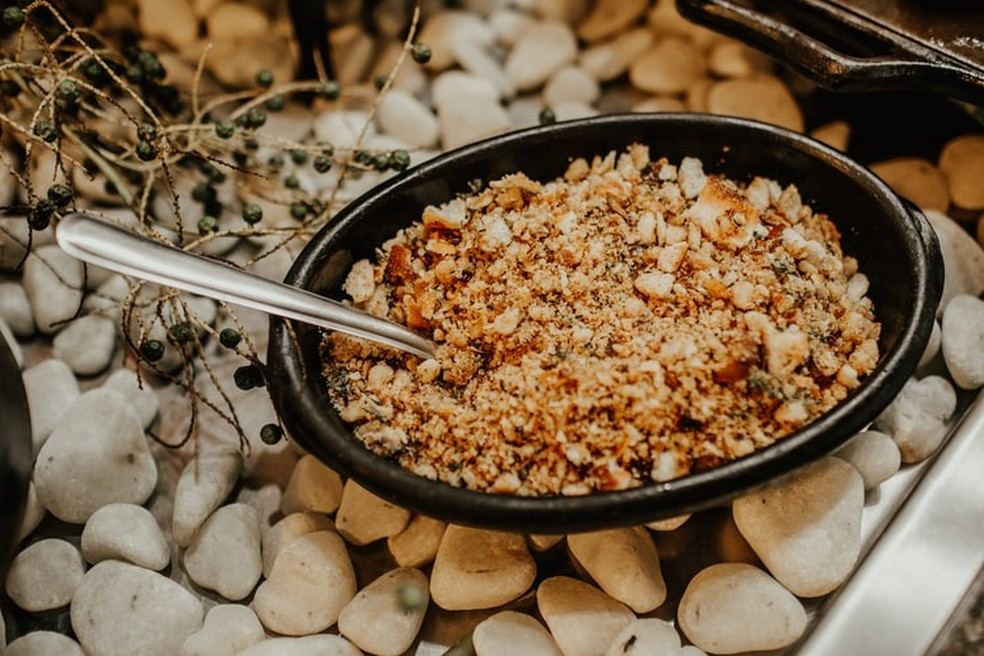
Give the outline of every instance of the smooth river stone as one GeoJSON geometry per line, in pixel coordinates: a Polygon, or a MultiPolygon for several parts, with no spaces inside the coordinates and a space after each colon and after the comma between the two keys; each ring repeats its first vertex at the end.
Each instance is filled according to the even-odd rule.
{"type": "Polygon", "coordinates": [[[82,553],[86,561],[93,564],[106,560],[122,560],[152,570],[159,571],[166,567],[171,559],[169,546],[154,516],[146,509],[138,505],[117,503],[104,506],[90,516],[82,533],[81,542],[82,553]]]}
{"type": "Polygon", "coordinates": [[[472,637],[472,642],[477,656],[500,656],[506,654],[513,656],[563,656],[556,642],[544,626],[532,616],[512,611],[503,611],[488,618],[475,627],[472,637]]]}
{"type": "Polygon", "coordinates": [[[84,564],[78,550],[71,543],[58,539],[45,539],[32,544],[18,554],[11,563],[6,577],[5,588],[7,595],[18,607],[31,612],[47,611],[68,605],[84,574],[84,564]]]}
{"type": "Polygon", "coordinates": [[[828,457],[809,465],[771,486],[741,497],[733,502],[734,519],[741,533],[775,578],[796,595],[802,597],[815,597],[824,595],[838,587],[849,575],[858,559],[861,543],[860,528],[864,497],[864,487],[862,477],[853,466],[838,458],[828,457]]]}
{"type": "Polygon", "coordinates": [[[342,637],[334,635],[316,635],[299,638],[277,638],[266,640],[239,652],[237,656],[362,656],[362,652],[342,637]]]}
{"type": "Polygon", "coordinates": [[[926,209],[925,214],[937,235],[944,262],[944,289],[937,312],[942,313],[953,297],[959,294],[980,295],[984,290],[984,250],[962,226],[944,213],[926,209]]]}
{"type": "Polygon", "coordinates": [[[304,455],[295,465],[281,501],[281,512],[285,515],[310,511],[328,514],[336,512],[341,502],[343,489],[342,479],[337,473],[311,455],[304,455]]]}
{"type": "Polygon", "coordinates": [[[54,244],[35,248],[25,262],[22,281],[29,300],[36,325],[41,332],[48,334],[56,332],[61,329],[64,323],[72,319],[79,308],[83,297],[83,266],[81,262],[71,257],[54,244]]]}
{"type": "Polygon", "coordinates": [[[395,561],[402,567],[422,567],[431,563],[435,558],[442,539],[447,526],[445,522],[420,515],[415,515],[405,529],[399,533],[388,538],[387,543],[388,548],[395,561]]]}
{"type": "Polygon", "coordinates": [[[267,629],[280,634],[294,636],[318,633],[334,625],[341,611],[354,596],[357,590],[354,571],[343,540],[333,531],[319,531],[298,537],[280,551],[269,577],[256,591],[253,601],[254,611],[267,629]]]}
{"type": "Polygon", "coordinates": [[[262,543],[263,575],[269,577],[278,556],[282,549],[298,537],[319,531],[334,530],[334,522],[329,518],[321,514],[310,512],[289,514],[271,527],[263,534],[262,543]]]}
{"type": "Polygon", "coordinates": [[[67,324],[53,339],[53,354],[70,366],[77,375],[88,376],[101,372],[108,366],[114,353],[116,340],[116,328],[111,320],[99,316],[91,315],[76,319],[67,324]]]}
{"type": "Polygon", "coordinates": [[[184,555],[184,567],[189,576],[197,585],[217,592],[230,601],[241,600],[250,594],[261,576],[262,568],[259,519],[255,509],[245,504],[237,503],[218,508],[196,532],[184,555]]]}
{"type": "Polygon", "coordinates": [[[914,378],[907,381],[900,393],[875,421],[875,426],[890,434],[900,449],[903,462],[909,464],[922,461],[936,451],[946,435],[948,421],[954,412],[957,404],[956,394],[951,384],[945,378],[933,375],[918,380],[914,378]]]}
{"type": "Polygon", "coordinates": [[[632,527],[568,535],[567,542],[570,552],[600,587],[609,595],[628,606],[638,613],[647,613],[660,606],[666,598],[666,588],[660,568],[659,557],[652,538],[644,527],[632,527]]]}
{"type": "Polygon", "coordinates": [[[172,580],[153,572],[130,564],[117,561],[104,561],[91,568],[77,589],[71,605],[71,620],[74,631],[86,653],[102,656],[171,656],[178,653],[187,638],[202,625],[203,606],[196,597],[172,580]]]}
{"type": "Polygon", "coordinates": [[[558,576],[543,580],[536,592],[538,608],[564,656],[597,656],[604,653],[623,630],[635,620],[635,616],[627,607],[593,586],[573,578],[558,576]]]}
{"type": "Polygon", "coordinates": [[[691,517],[690,513],[685,514],[651,522],[645,524],[646,528],[655,531],[662,532],[666,532],[675,530],[684,524],[691,517]]]}
{"type": "Polygon", "coordinates": [[[157,483],[157,468],[137,416],[119,393],[110,390],[95,389],[79,397],[62,417],[58,426],[44,444],[38,455],[34,478],[38,499],[49,512],[66,522],[82,524],[100,507],[113,502],[141,504],[149,498],[157,483]]]}
{"type": "Polygon", "coordinates": [[[252,610],[247,606],[236,604],[220,604],[212,608],[206,616],[203,627],[188,637],[183,646],[179,656],[235,656],[241,651],[264,640],[266,636],[261,624],[252,610]]]}
{"type": "Polygon", "coordinates": [[[597,41],[620,32],[638,19],[646,10],[649,4],[648,0],[601,0],[594,4],[591,12],[578,27],[578,36],[585,41],[597,41]]]}
{"type": "Polygon", "coordinates": [[[36,454],[58,424],[66,411],[81,394],[78,382],[68,365],[57,359],[48,359],[24,371],[22,376],[28,403],[31,422],[33,447],[36,454]]]}
{"type": "Polygon", "coordinates": [[[722,563],[705,568],[691,580],[681,600],[678,610],[678,622],[683,633],[698,647],[712,654],[730,654],[742,652],[779,649],[793,643],[805,630],[807,619],[805,611],[800,601],[765,572],[751,565],[739,563],[722,563]]]}
{"type": "Polygon", "coordinates": [[[555,71],[574,60],[577,55],[577,45],[575,36],[568,25],[558,22],[543,22],[531,26],[525,30],[508,56],[505,65],[505,73],[519,91],[536,88],[545,82],[555,71]]]}
{"type": "Polygon", "coordinates": [[[153,422],[158,412],[159,402],[157,395],[151,387],[148,381],[143,381],[143,388],[141,389],[136,372],[129,369],[121,368],[110,374],[103,385],[107,388],[118,392],[124,397],[137,414],[144,428],[148,428],[153,422]]]}
{"type": "Polygon", "coordinates": [[[605,656],[679,656],[680,644],[680,638],[673,626],[668,622],[655,618],[636,619],[620,633],[611,644],[605,656]]]}
{"type": "Polygon", "coordinates": [[[363,651],[380,656],[400,656],[408,650],[414,641],[422,625],[429,601],[427,577],[418,569],[408,568],[399,568],[383,574],[361,590],[343,609],[338,619],[338,632],[363,651]],[[422,595],[422,602],[417,609],[404,609],[400,602],[401,590],[406,586],[416,586],[422,595]]]}
{"type": "Polygon", "coordinates": [[[974,296],[962,294],[952,298],[945,308],[942,323],[942,347],[945,364],[956,384],[961,388],[972,390],[984,386],[984,301],[974,296]]]}
{"type": "Polygon", "coordinates": [[[873,489],[892,476],[899,470],[901,462],[901,455],[898,447],[889,435],[872,430],[859,433],[833,455],[854,465],[862,476],[866,490],[873,489]]]}
{"type": "Polygon", "coordinates": [[[242,467],[242,457],[239,451],[232,447],[218,447],[201,454],[188,462],[179,478],[174,495],[173,526],[173,538],[178,546],[187,547],[190,543],[195,532],[215,509],[227,498],[238,480],[242,467]]]}
{"type": "Polygon", "coordinates": [[[527,591],[535,578],[536,564],[530,555],[524,537],[518,534],[449,525],[440,544],[431,575],[431,595],[436,604],[447,610],[467,610],[493,608],[514,600],[527,591]]]}
{"type": "Polygon", "coordinates": [[[349,543],[361,546],[399,533],[408,525],[411,516],[410,512],[378,497],[359,485],[353,480],[349,479],[345,484],[336,518],[336,529],[349,543]]]}
{"type": "Polygon", "coordinates": [[[35,328],[33,316],[29,301],[22,285],[13,282],[0,283],[0,319],[5,320],[15,335],[19,337],[29,337],[34,334],[35,328]]]}
{"type": "MultiPolygon", "coordinates": [[[[5,656],[85,656],[79,644],[67,636],[51,631],[36,631],[25,635],[15,640],[1,652],[5,656]]],[[[4,644],[0,640],[0,645],[4,644]]]]}

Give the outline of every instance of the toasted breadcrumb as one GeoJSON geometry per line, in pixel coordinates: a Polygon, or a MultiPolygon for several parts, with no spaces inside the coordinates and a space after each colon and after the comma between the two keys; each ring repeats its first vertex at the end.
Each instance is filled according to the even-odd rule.
{"type": "Polygon", "coordinates": [[[877,365],[879,327],[856,261],[841,254],[839,231],[825,215],[813,212],[794,187],[757,177],[745,186],[705,172],[699,159],[685,158],[677,167],[662,159],[652,163],[646,146],[632,145],[626,153],[573,160],[563,178],[540,185],[519,172],[493,182],[483,190],[425,210],[421,219],[383,245],[376,263],[357,262],[343,288],[356,306],[409,326],[435,339],[439,356],[427,361],[340,334],[324,336],[325,375],[332,401],[366,446],[419,474],[476,490],[522,495],[582,494],[668,480],[731,460],[773,443],[838,403],[877,365]]]}

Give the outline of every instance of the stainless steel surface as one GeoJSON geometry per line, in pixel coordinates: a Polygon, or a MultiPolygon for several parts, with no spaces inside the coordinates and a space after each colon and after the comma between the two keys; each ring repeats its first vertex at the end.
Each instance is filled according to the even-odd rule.
{"type": "Polygon", "coordinates": [[[910,496],[848,582],[831,602],[798,653],[805,655],[847,653],[844,648],[849,645],[852,653],[871,655],[887,654],[921,654],[927,651],[976,578],[984,563],[984,497],[981,493],[981,475],[984,464],[984,395],[980,393],[936,460],[930,463],[910,496]]]}
{"type": "Polygon", "coordinates": [[[58,244],[69,254],[81,260],[116,272],[279,316],[300,321],[393,347],[426,358],[434,356],[434,343],[404,327],[357,310],[330,299],[280,283],[271,281],[218,261],[170,247],[101,221],[89,215],[77,213],[65,216],[59,223],[56,233],[58,244]]]}

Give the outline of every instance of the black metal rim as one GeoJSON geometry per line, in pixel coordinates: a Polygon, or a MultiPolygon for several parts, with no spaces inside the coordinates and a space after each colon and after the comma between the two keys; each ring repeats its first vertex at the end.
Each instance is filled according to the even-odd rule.
{"type": "Polygon", "coordinates": [[[267,374],[271,395],[293,438],[311,453],[384,498],[424,514],[463,524],[545,533],[557,533],[639,523],[712,506],[824,456],[871,422],[893,399],[914,370],[928,340],[942,289],[942,262],[936,238],[923,215],[906,207],[875,175],[837,151],[795,132],[749,120],[697,114],[637,114],[604,116],[532,128],[499,136],[446,153],[374,188],[350,204],[310,241],[287,274],[286,283],[309,289],[337,236],[372,218],[372,206],[394,190],[454,168],[457,162],[476,157],[494,157],[497,148],[535,137],[575,136],[579,129],[589,126],[615,130],[626,125],[658,124],[663,128],[716,124],[803,152],[816,159],[817,166],[831,166],[848,174],[892,214],[910,251],[899,255],[913,271],[916,284],[909,292],[909,306],[900,338],[871,375],[846,400],[815,421],[770,446],[721,466],[674,480],[621,491],[570,497],[519,497],[475,492],[421,477],[367,450],[325,405],[317,350],[301,351],[290,322],[271,318],[267,374]]]}

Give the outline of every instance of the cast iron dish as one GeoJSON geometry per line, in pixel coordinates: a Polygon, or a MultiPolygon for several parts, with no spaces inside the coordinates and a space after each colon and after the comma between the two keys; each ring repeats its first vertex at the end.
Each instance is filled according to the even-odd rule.
{"type": "Polygon", "coordinates": [[[840,153],[799,134],[755,122],[718,116],[681,114],[636,114],[607,116],[543,126],[499,136],[440,156],[382,184],[349,205],[305,247],[288,273],[286,283],[342,299],[341,285],[353,261],[368,257],[400,228],[418,220],[425,205],[441,203],[466,190],[471,180],[487,182],[517,170],[542,181],[560,177],[571,159],[622,149],[634,142],[649,144],[653,157],[665,156],[676,163],[685,156],[701,157],[706,171],[723,173],[741,181],[757,174],[795,185],[815,210],[828,213],[842,233],[844,252],[857,257],[871,284],[869,292],[882,325],[881,360],[875,371],[843,402],[813,422],[768,447],[718,467],[667,482],[582,496],[527,498],[470,491],[420,477],[369,451],[355,438],[333,409],[322,376],[319,330],[272,318],[268,357],[268,386],[291,435],[303,448],[382,497],[407,508],[453,522],[516,531],[559,533],[641,523],[713,505],[827,454],[871,422],[896,395],[915,368],[927,342],[942,289],[943,267],[936,236],[920,211],[906,205],[872,173],[840,153]]]}
{"type": "Polygon", "coordinates": [[[0,577],[5,576],[7,564],[15,546],[14,542],[26,499],[33,462],[31,434],[28,406],[19,368],[4,338],[0,335],[0,501],[0,577]]]}

